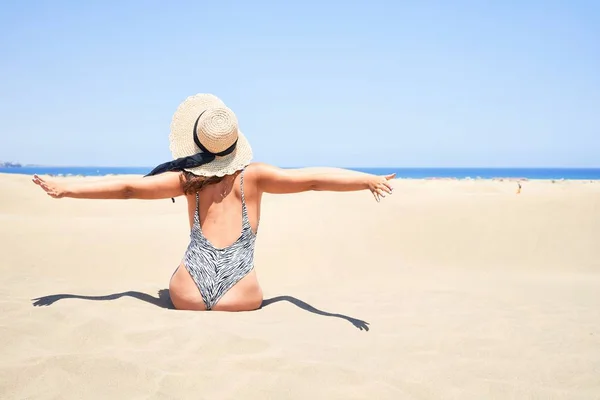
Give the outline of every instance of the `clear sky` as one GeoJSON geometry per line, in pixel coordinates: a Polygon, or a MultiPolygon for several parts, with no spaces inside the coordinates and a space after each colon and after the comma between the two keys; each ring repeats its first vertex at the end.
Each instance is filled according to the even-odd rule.
{"type": "Polygon", "coordinates": [[[200,92],[213,92],[237,113],[241,128],[253,145],[255,160],[283,166],[321,165],[355,167],[397,166],[402,167],[521,166],[600,167],[600,1],[314,1],[224,1],[115,1],[5,0],[0,3],[0,160],[53,165],[152,166],[172,158],[167,147],[169,126],[173,111],[185,97],[200,92]]]}

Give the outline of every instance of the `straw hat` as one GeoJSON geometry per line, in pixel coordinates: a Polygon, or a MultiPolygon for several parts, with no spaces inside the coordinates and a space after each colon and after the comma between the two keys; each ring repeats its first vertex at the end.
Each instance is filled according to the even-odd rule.
{"type": "Polygon", "coordinates": [[[214,159],[202,165],[182,168],[198,176],[222,176],[232,174],[248,165],[253,157],[252,149],[246,138],[238,128],[238,121],[234,112],[225,105],[216,95],[201,93],[189,97],[180,104],[174,114],[171,122],[169,139],[171,152],[174,159],[191,156],[201,153],[214,153],[214,159]],[[218,153],[229,153],[224,156],[218,153]]]}

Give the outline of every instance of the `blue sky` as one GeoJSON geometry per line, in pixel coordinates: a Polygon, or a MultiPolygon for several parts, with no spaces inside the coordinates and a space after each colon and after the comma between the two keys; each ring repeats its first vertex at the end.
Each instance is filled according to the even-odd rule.
{"type": "Polygon", "coordinates": [[[551,166],[568,167],[600,167],[600,1],[352,1],[130,1],[41,1],[9,0],[0,4],[0,160],[55,165],[151,166],[170,159],[168,133],[172,113],[185,97],[202,91],[220,96],[238,115],[241,130],[249,137],[257,160],[283,166],[319,165],[369,167],[551,166]]]}

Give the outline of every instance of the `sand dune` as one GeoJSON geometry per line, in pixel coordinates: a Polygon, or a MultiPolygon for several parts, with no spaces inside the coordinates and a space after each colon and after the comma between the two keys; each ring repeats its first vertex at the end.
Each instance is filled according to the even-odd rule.
{"type": "Polygon", "coordinates": [[[250,313],[184,312],[170,309],[167,284],[187,245],[188,231],[185,202],[50,199],[24,176],[0,174],[0,399],[15,399],[455,399],[600,399],[600,183],[587,181],[527,181],[517,196],[515,182],[484,180],[395,180],[395,194],[376,204],[370,193],[311,193],[265,197],[256,251],[256,269],[265,293],[265,307],[250,313]]]}

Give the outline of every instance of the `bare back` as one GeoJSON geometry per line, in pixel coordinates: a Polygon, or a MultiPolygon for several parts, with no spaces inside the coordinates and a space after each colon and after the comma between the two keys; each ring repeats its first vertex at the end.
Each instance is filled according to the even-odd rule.
{"type": "MultiPolygon", "coordinates": [[[[217,248],[223,248],[233,243],[240,235],[242,227],[242,206],[241,183],[241,175],[238,171],[235,175],[227,176],[219,183],[207,186],[198,193],[199,199],[199,214],[202,231],[208,240],[217,248]]],[[[260,217],[260,202],[261,194],[257,188],[252,165],[246,168],[244,175],[244,189],[245,201],[251,226],[254,233],[257,234],[260,217]]],[[[193,225],[196,206],[196,194],[187,194],[186,198],[188,205],[188,214],[190,229],[193,225]]]]}

